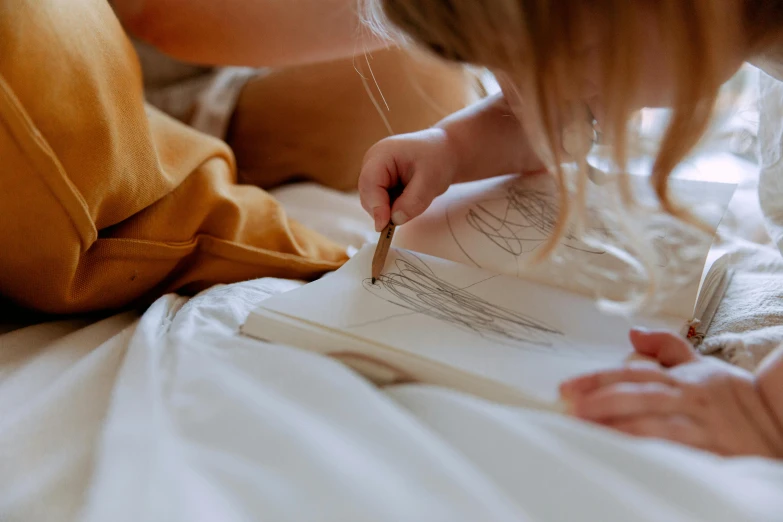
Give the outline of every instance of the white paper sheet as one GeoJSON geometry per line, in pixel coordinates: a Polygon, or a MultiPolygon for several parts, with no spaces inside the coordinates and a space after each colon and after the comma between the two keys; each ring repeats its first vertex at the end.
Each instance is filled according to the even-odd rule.
{"type": "MultiPolygon", "coordinates": [[[[397,231],[395,246],[518,277],[522,277],[597,298],[624,300],[645,291],[650,276],[656,279],[660,308],[683,321],[691,319],[706,258],[712,242],[712,236],[678,225],[673,218],[658,211],[646,213],[634,230],[625,230],[626,217],[613,210],[608,189],[590,185],[584,235],[573,226],[569,229],[552,257],[537,265],[532,262],[553,233],[558,219],[559,196],[552,176],[521,176],[508,176],[453,186],[421,216],[397,231]],[[633,258],[640,253],[630,237],[646,236],[639,247],[648,249],[654,264],[651,271],[644,271],[633,258]]],[[[671,181],[671,192],[684,207],[692,211],[714,232],[721,221],[735,188],[733,184],[678,179],[671,181]]],[[[638,200],[651,204],[655,201],[645,177],[631,176],[632,186],[638,200]]]]}
{"type": "MultiPolygon", "coordinates": [[[[273,311],[346,332],[392,348],[417,354],[444,364],[521,389],[531,397],[550,402],[557,400],[557,387],[566,377],[624,362],[631,353],[627,337],[631,322],[627,319],[602,314],[591,300],[560,290],[436,258],[394,249],[390,252],[383,275],[374,285],[369,278],[374,245],[365,247],[340,270],[299,290],[270,299],[262,306],[273,311]]],[[[672,324],[656,324],[671,328],[672,324]]]]}

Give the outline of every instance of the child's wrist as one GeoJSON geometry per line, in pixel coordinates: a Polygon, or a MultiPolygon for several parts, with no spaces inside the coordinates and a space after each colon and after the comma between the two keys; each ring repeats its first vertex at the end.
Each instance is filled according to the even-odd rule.
{"type": "Polygon", "coordinates": [[[464,165],[465,164],[464,153],[465,147],[461,145],[457,134],[448,124],[443,126],[438,125],[432,128],[440,132],[441,144],[443,148],[442,161],[441,165],[448,174],[450,185],[459,181],[457,178],[459,173],[465,170],[464,165]]]}

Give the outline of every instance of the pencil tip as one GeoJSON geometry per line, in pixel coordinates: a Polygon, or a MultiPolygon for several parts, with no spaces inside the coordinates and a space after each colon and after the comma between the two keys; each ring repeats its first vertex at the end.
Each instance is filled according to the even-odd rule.
{"type": "Polygon", "coordinates": [[[373,277],[371,279],[372,284],[374,285],[376,283],[376,279],[377,278],[373,277]]]}

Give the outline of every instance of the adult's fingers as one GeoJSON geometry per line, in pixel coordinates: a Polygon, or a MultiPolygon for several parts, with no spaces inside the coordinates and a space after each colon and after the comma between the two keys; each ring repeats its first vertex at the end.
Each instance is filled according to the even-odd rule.
{"type": "Polygon", "coordinates": [[[583,419],[600,422],[614,420],[643,415],[667,415],[680,414],[693,415],[697,407],[681,388],[658,382],[644,382],[640,383],[620,382],[599,389],[592,393],[582,396],[572,404],[572,414],[583,419]]]}
{"type": "Polygon", "coordinates": [[[632,436],[667,440],[704,450],[715,450],[711,446],[710,437],[696,421],[686,415],[663,415],[661,416],[642,416],[611,421],[602,424],[608,427],[632,436]]]}
{"type": "Polygon", "coordinates": [[[686,340],[679,336],[669,332],[663,331],[648,331],[641,329],[635,329],[630,331],[630,339],[637,353],[656,359],[662,365],[668,367],[695,361],[699,358],[694,349],[686,340]]]}
{"type": "Polygon", "coordinates": [[[674,380],[661,368],[648,362],[632,362],[626,366],[592,373],[572,379],[561,384],[560,392],[564,399],[571,400],[595,391],[606,386],[622,382],[634,383],[655,382],[666,384],[674,384],[674,380]]]}

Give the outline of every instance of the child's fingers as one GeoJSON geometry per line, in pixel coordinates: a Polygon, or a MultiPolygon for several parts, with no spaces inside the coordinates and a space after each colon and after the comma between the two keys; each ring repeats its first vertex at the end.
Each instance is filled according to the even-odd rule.
{"type": "Polygon", "coordinates": [[[449,184],[445,175],[435,169],[425,172],[423,168],[418,168],[400,196],[392,206],[392,220],[396,226],[402,225],[420,215],[428,208],[434,199],[445,192],[449,184]]]}
{"type": "Polygon", "coordinates": [[[384,163],[374,160],[370,160],[365,165],[362,170],[359,180],[358,187],[362,206],[365,210],[373,219],[376,231],[380,232],[391,221],[391,213],[389,195],[389,189],[392,185],[392,177],[388,171],[384,163]]]}
{"type": "Polygon", "coordinates": [[[374,222],[376,232],[380,232],[390,223],[391,219],[391,212],[388,204],[381,206],[377,206],[372,209],[372,215],[374,222]]]}
{"type": "Polygon", "coordinates": [[[660,364],[669,367],[689,362],[695,361],[698,357],[693,348],[686,340],[674,334],[663,331],[652,332],[641,329],[635,329],[630,332],[630,339],[637,353],[657,359],[660,364]]]}

